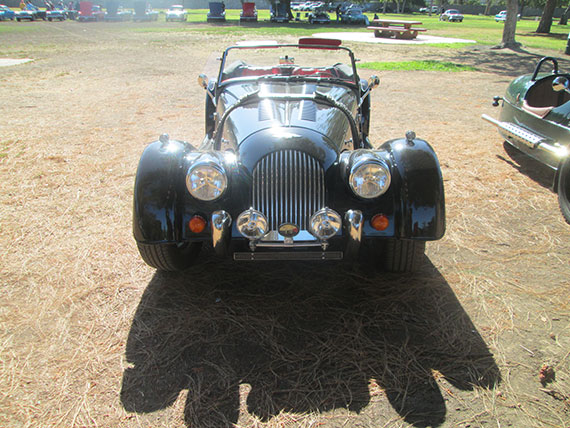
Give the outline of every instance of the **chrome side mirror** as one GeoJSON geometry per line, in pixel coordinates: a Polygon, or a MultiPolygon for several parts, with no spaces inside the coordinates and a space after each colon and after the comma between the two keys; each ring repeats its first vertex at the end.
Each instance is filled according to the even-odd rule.
{"type": "Polygon", "coordinates": [[[570,89],[569,88],[570,84],[569,80],[565,77],[562,76],[558,76],[553,80],[552,84],[552,88],[555,92],[559,92],[570,89]]]}
{"type": "Polygon", "coordinates": [[[379,86],[380,82],[380,80],[377,75],[372,75],[368,80],[368,86],[369,90],[371,90],[379,86]]]}
{"type": "Polygon", "coordinates": [[[198,77],[198,83],[203,89],[207,89],[209,80],[206,74],[200,74],[198,77]]]}

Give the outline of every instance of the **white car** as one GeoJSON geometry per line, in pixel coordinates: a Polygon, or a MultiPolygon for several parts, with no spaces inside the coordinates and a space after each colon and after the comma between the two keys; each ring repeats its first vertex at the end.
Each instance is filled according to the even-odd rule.
{"type": "MultiPolygon", "coordinates": [[[[495,15],[495,21],[498,22],[502,22],[506,21],[507,13],[507,12],[508,11],[504,10],[495,15]]],[[[520,20],[520,14],[517,15],[517,20],[520,20]]]]}
{"type": "Polygon", "coordinates": [[[455,22],[462,22],[464,18],[464,17],[458,10],[452,9],[448,9],[440,16],[440,20],[444,21],[455,22]]]}
{"type": "Polygon", "coordinates": [[[182,21],[180,22],[186,21],[187,17],[187,13],[182,5],[172,5],[166,13],[166,22],[173,21],[182,21]]]}

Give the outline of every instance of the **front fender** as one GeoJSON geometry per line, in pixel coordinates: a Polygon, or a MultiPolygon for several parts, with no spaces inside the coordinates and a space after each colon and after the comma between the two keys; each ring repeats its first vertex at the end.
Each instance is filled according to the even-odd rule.
{"type": "Polygon", "coordinates": [[[399,196],[400,210],[396,209],[395,228],[395,235],[400,238],[426,240],[438,240],[445,234],[445,204],[443,182],[439,161],[433,149],[426,141],[419,139],[408,140],[404,139],[398,139],[385,142],[380,148],[390,152],[393,164],[392,173],[398,175],[398,179],[394,181],[394,185],[398,186],[397,192],[399,196]]]}
{"type": "Polygon", "coordinates": [[[157,141],[147,146],[141,157],[137,171],[135,182],[133,216],[133,232],[135,239],[139,242],[152,243],[176,241],[181,228],[179,224],[182,220],[176,214],[175,205],[180,181],[179,177],[183,174],[182,167],[184,155],[193,148],[187,143],[174,140],[166,140],[165,142],[157,141]]]}

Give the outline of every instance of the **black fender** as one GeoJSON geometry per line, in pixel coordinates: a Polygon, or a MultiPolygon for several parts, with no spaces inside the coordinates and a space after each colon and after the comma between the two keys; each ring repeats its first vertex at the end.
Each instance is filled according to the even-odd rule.
{"type": "Polygon", "coordinates": [[[176,215],[176,206],[177,196],[180,191],[180,182],[185,183],[181,178],[187,172],[182,169],[184,155],[194,148],[190,144],[175,140],[170,140],[166,138],[163,142],[157,140],[146,147],[140,159],[135,179],[133,217],[133,235],[138,242],[147,243],[176,242],[181,229],[180,225],[181,217],[176,215]]]}
{"type": "Polygon", "coordinates": [[[394,202],[400,204],[400,209],[396,209],[395,228],[395,235],[400,238],[424,240],[438,240],[445,234],[445,204],[443,180],[438,159],[433,149],[426,141],[419,139],[395,139],[382,144],[381,149],[389,151],[392,163],[392,185],[397,186],[395,190],[398,195],[394,202]]]}

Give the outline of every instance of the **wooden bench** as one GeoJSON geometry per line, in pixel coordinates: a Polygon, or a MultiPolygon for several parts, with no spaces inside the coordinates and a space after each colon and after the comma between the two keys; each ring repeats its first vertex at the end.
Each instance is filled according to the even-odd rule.
{"type": "Polygon", "coordinates": [[[398,39],[413,39],[417,37],[418,32],[423,32],[428,30],[424,28],[409,28],[394,26],[368,26],[367,29],[373,30],[375,37],[389,38],[393,36],[398,39]]]}

